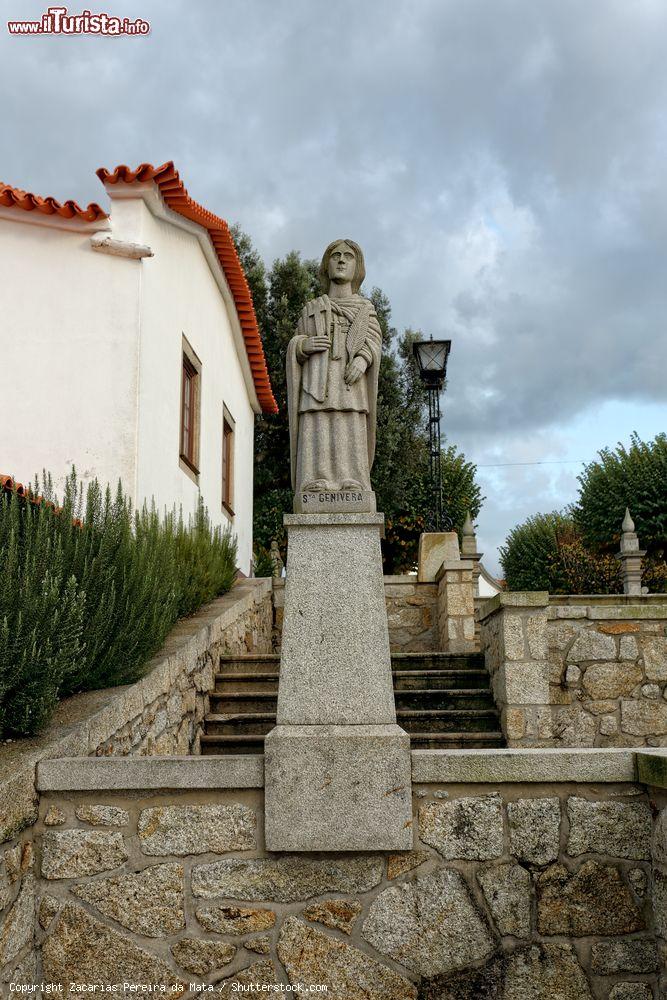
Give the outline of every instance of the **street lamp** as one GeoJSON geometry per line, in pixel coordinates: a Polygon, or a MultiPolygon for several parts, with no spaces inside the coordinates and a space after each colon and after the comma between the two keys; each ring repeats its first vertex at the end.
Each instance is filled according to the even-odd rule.
{"type": "Polygon", "coordinates": [[[441,439],[440,416],[440,394],[445,382],[447,363],[451,347],[451,340],[435,340],[431,338],[427,341],[414,341],[413,352],[417,362],[421,379],[427,391],[429,404],[430,480],[434,501],[434,508],[430,515],[428,528],[436,532],[453,530],[452,519],[442,509],[441,439]]]}

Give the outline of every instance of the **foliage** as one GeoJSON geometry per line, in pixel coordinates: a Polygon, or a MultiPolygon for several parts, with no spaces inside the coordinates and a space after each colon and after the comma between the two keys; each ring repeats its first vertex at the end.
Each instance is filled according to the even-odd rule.
{"type": "Polygon", "coordinates": [[[599,458],[587,465],[579,478],[579,495],[574,510],[574,515],[586,543],[593,548],[611,552],[618,551],[622,520],[627,506],[630,510],[642,548],[659,561],[667,558],[667,434],[661,433],[652,441],[644,442],[634,433],[628,448],[619,443],[614,451],[608,448],[599,451],[599,458]]]}
{"type": "Polygon", "coordinates": [[[255,576],[261,578],[273,577],[273,564],[271,559],[270,550],[260,545],[255,547],[253,555],[253,567],[255,576]]]}
{"type": "Polygon", "coordinates": [[[622,592],[622,575],[620,562],[612,555],[592,552],[586,545],[575,528],[571,528],[558,533],[557,540],[558,549],[552,566],[554,584],[550,589],[552,593],[581,594],[617,594],[622,592]]]}
{"type": "Polygon", "coordinates": [[[61,511],[54,508],[51,482],[45,476],[42,495],[28,500],[4,494],[0,498],[0,693],[5,731],[24,734],[38,731],[48,720],[58,697],[81,690],[129,683],[141,676],[151,655],[159,648],[174,622],[231,587],[235,576],[236,544],[228,530],[213,529],[202,501],[187,524],[173,513],[161,519],[153,507],[134,513],[119,484],[115,496],[92,481],[84,494],[73,470],[67,482],[61,511]]]}
{"type": "MultiPolygon", "coordinates": [[[[212,527],[207,510],[200,496],[197,508],[192,518],[185,524],[180,513],[173,530],[173,539],[176,573],[177,617],[182,617],[194,613],[199,607],[231,589],[236,575],[236,542],[229,529],[223,531],[220,527],[212,527]]],[[[166,536],[169,541],[169,529],[174,519],[168,519],[166,536]]],[[[152,512],[147,516],[152,520],[152,512]]]]}
{"type": "Polygon", "coordinates": [[[558,556],[558,532],[571,533],[574,528],[573,520],[566,515],[556,512],[545,514],[536,514],[511,530],[505,543],[499,550],[500,558],[508,589],[516,591],[526,591],[547,590],[553,593],[563,593],[564,580],[560,568],[558,556]]]}
{"type": "Polygon", "coordinates": [[[658,594],[667,594],[667,561],[656,557],[646,557],[642,562],[642,584],[648,588],[649,593],[658,594]]]}
{"type": "Polygon", "coordinates": [[[62,683],[78,664],[83,648],[85,599],[72,576],[67,574],[61,541],[52,529],[55,514],[44,505],[34,506],[26,503],[15,494],[0,492],[0,731],[24,735],[38,731],[46,724],[55,706],[62,683]]]}
{"type": "MultiPolygon", "coordinates": [[[[372,478],[378,506],[386,515],[386,538],[382,548],[386,573],[415,568],[418,544],[431,503],[428,481],[428,435],[425,412],[426,396],[412,356],[412,343],[422,335],[409,329],[401,335],[392,327],[390,302],[381,290],[374,287],[370,295],[379,320],[384,342],[378,382],[377,442],[372,478]]],[[[317,260],[302,260],[297,252],[290,253],[282,260],[276,260],[268,276],[248,237],[235,227],[232,232],[255,299],[256,310],[279,414],[259,417],[256,427],[254,522],[255,545],[267,548],[275,538],[285,558],[286,540],[281,518],[292,506],[289,460],[289,434],[285,372],[285,355],[305,301],[320,293],[317,260]]],[[[475,467],[451,446],[443,450],[443,502],[459,528],[468,508],[477,516],[483,499],[475,480],[475,467]]]]}

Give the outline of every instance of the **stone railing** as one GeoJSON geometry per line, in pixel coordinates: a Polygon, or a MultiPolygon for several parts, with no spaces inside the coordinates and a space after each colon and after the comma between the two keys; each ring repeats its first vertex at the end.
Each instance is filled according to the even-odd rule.
{"type": "Polygon", "coordinates": [[[506,593],[489,600],[480,613],[482,645],[509,746],[667,746],[667,597],[663,595],[550,597],[545,593],[506,593]]]}
{"type": "Polygon", "coordinates": [[[38,767],[39,819],[33,831],[36,849],[19,844],[5,856],[9,903],[0,933],[4,979],[17,983],[157,983],[175,992],[214,984],[222,996],[233,996],[240,986],[315,984],[346,1000],[408,1000],[447,997],[511,998],[556,996],[561,1000],[659,996],[661,957],[667,944],[667,753],[622,750],[413,752],[413,850],[401,854],[275,855],[263,849],[263,758],[97,758],[43,761],[38,767]]]}

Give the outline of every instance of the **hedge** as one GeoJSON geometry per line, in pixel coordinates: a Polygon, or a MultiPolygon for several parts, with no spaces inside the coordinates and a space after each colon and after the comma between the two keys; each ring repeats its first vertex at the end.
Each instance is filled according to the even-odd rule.
{"type": "Polygon", "coordinates": [[[37,489],[22,497],[14,490],[0,490],[0,732],[4,735],[31,735],[47,725],[59,697],[85,690],[128,684],[138,679],[176,620],[230,589],[235,578],[236,542],[229,531],[213,528],[202,500],[187,523],[173,512],[161,518],[153,507],[134,512],[120,485],[114,495],[94,481],[84,490],[73,472],[66,485],[62,508],[54,506],[50,480],[45,476],[40,497],[37,489]]]}

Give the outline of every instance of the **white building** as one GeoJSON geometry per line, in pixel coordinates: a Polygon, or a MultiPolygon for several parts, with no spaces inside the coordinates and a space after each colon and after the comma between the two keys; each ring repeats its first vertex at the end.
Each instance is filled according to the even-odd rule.
{"type": "Polygon", "coordinates": [[[0,184],[0,264],[4,292],[0,338],[0,471],[25,482],[44,469],[50,470],[59,489],[73,463],[81,477],[115,485],[119,477],[136,506],[153,497],[159,508],[181,506],[185,514],[194,509],[200,493],[215,524],[231,525],[238,539],[238,566],[246,574],[250,573],[252,553],[253,433],[255,414],[276,410],[249,290],[226,223],[196,203],[188,195],[171,162],[161,166],[97,171],[112,202],[109,215],[94,203],[83,209],[70,200],[62,204],[0,184]]]}

